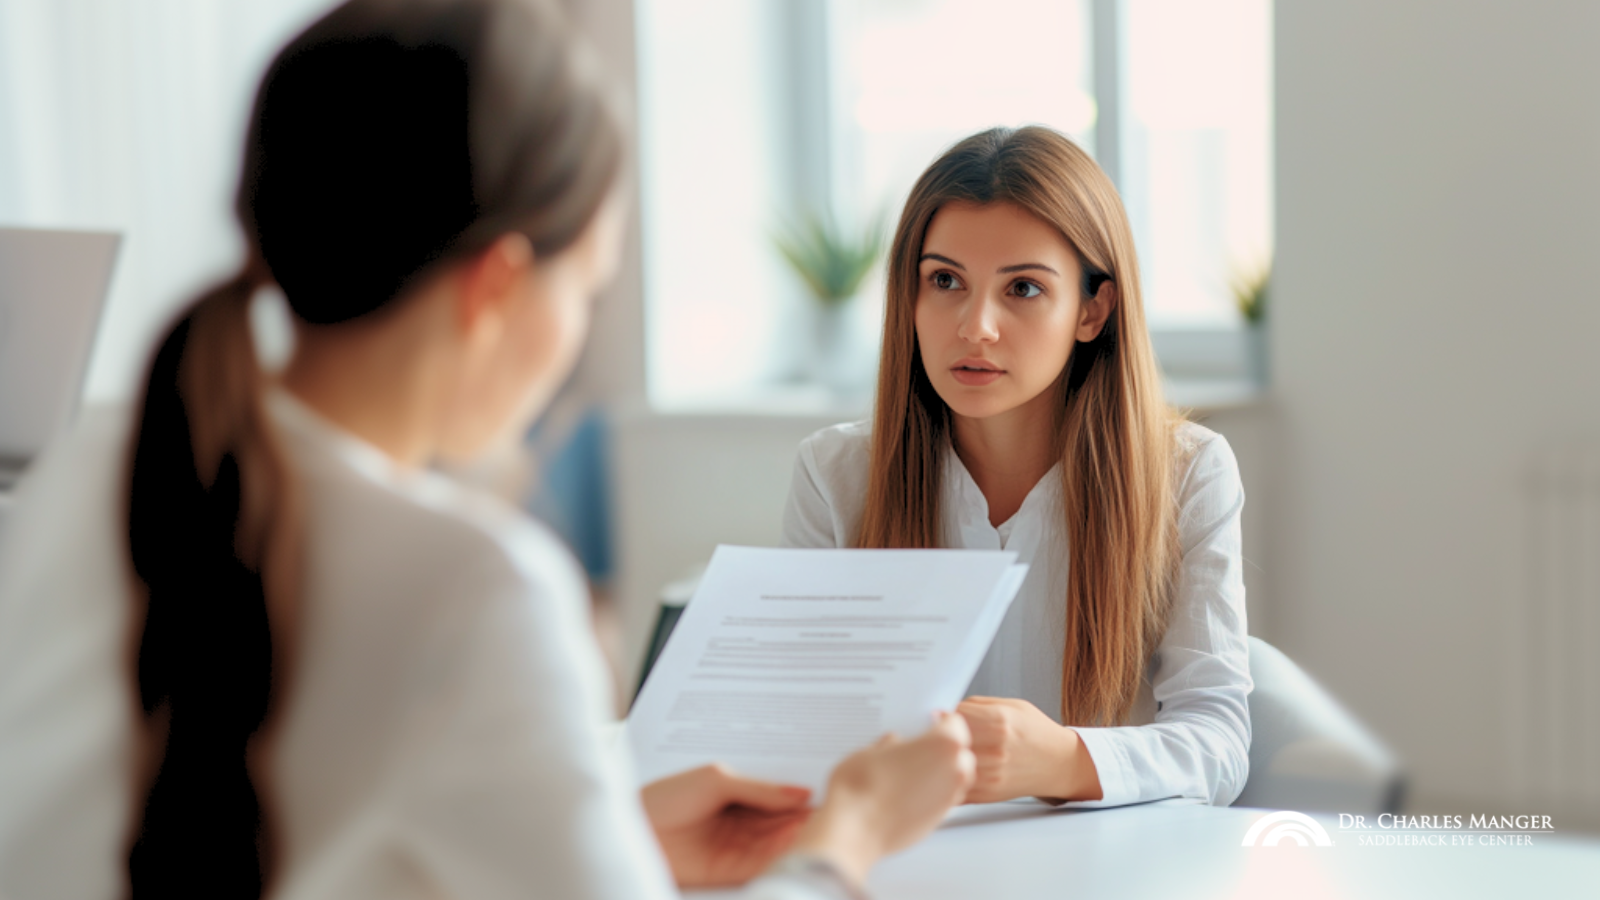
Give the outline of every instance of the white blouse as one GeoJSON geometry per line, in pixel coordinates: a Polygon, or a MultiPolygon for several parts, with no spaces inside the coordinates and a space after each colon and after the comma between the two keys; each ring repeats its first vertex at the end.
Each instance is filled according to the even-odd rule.
{"type": "MultiPolygon", "coordinates": [[[[1251,732],[1246,698],[1253,686],[1249,673],[1240,527],[1243,493],[1235,458],[1225,438],[1195,423],[1180,427],[1179,531],[1182,556],[1170,625],[1147,669],[1127,727],[1075,727],[1095,765],[1104,795],[1100,801],[1076,801],[1073,806],[1114,806],[1184,796],[1217,805],[1231,804],[1246,783],[1251,732]]],[[[967,694],[1026,699],[1059,723],[1068,556],[1061,506],[1059,462],[1029,493],[1015,515],[997,527],[990,525],[987,501],[956,453],[947,448],[941,508],[944,547],[1014,550],[1031,569],[967,694]]],[[[870,422],[824,428],[801,443],[783,524],[783,544],[796,547],[846,547],[854,540],[862,517],[868,478],[870,422]]]]}
{"type": "MultiPolygon", "coordinates": [[[[304,489],[306,555],[295,670],[272,762],[273,798],[282,833],[276,898],[560,897],[641,900],[677,896],[670,874],[646,819],[625,749],[602,733],[611,716],[608,679],[591,630],[585,586],[571,556],[550,533],[515,509],[436,474],[401,470],[374,448],[338,430],[281,393],[269,405],[304,489]]],[[[110,900],[125,893],[126,851],[136,817],[132,764],[136,750],[130,604],[121,526],[126,426],[108,424],[82,429],[31,471],[0,541],[0,896],[110,900]]],[[[818,896],[797,881],[768,877],[750,895],[791,898],[818,896]]]]}

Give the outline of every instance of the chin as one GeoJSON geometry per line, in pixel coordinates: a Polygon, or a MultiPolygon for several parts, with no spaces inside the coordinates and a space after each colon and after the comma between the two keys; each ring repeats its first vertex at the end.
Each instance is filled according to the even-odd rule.
{"type": "Polygon", "coordinates": [[[988,388],[976,389],[960,385],[935,385],[936,391],[952,413],[963,418],[976,419],[983,419],[1015,409],[1020,403],[1015,397],[1009,396],[1009,392],[993,391],[988,388]]]}

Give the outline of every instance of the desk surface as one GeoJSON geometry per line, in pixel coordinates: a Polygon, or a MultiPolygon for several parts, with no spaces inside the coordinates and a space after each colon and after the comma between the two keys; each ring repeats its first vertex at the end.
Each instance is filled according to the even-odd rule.
{"type": "MultiPolygon", "coordinates": [[[[962,898],[1235,898],[1312,898],[1541,897],[1595,897],[1600,869],[1600,840],[1556,834],[1534,834],[1529,845],[1450,845],[1450,832],[1340,831],[1338,816],[1316,816],[1334,842],[1332,847],[1299,846],[1286,841],[1273,846],[1241,847],[1246,831],[1268,811],[1166,802],[1103,810],[1055,810],[1030,801],[963,808],[920,844],[879,864],[868,884],[875,900],[962,898]],[[1362,835],[1443,835],[1444,846],[1362,846],[1362,835]]],[[[728,896],[723,892],[705,892],[700,897],[728,896]]]]}

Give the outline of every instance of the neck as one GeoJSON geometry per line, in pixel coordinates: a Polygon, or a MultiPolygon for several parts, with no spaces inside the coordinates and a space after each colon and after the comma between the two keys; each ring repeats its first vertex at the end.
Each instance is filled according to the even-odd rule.
{"type": "Polygon", "coordinates": [[[436,454],[447,381],[439,354],[431,351],[420,330],[402,310],[384,310],[351,322],[328,326],[303,326],[297,331],[295,352],[281,378],[283,387],[329,422],[374,446],[402,466],[414,468],[428,464],[436,454]]]}
{"type": "Polygon", "coordinates": [[[953,448],[988,502],[990,524],[997,526],[1013,516],[1028,494],[1060,458],[1059,418],[1056,412],[1055,391],[1048,390],[1018,408],[993,416],[975,419],[952,414],[953,448]]]}

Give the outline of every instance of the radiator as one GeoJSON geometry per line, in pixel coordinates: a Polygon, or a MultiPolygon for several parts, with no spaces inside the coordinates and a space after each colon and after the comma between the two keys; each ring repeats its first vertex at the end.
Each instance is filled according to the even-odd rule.
{"type": "Polygon", "coordinates": [[[1523,800],[1551,809],[1600,810],[1600,441],[1557,446],[1538,455],[1528,469],[1522,490],[1521,610],[1510,610],[1518,661],[1511,699],[1522,716],[1514,738],[1514,767],[1523,800]]]}

